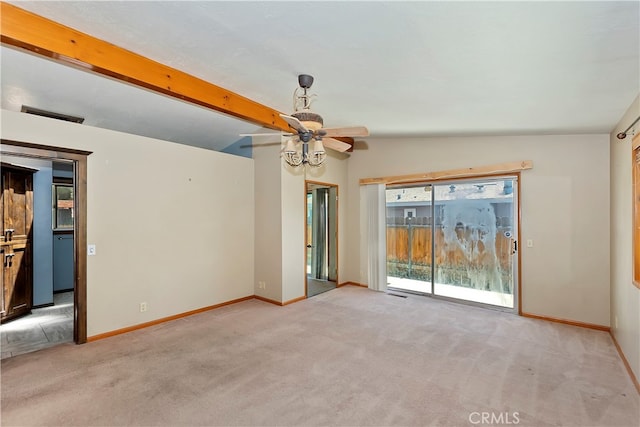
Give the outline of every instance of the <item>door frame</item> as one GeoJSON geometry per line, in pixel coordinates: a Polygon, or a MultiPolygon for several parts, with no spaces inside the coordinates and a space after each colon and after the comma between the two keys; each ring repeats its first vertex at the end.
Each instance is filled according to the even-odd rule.
{"type": "Polygon", "coordinates": [[[305,180],[304,207],[304,251],[304,282],[305,298],[308,298],[308,286],[307,263],[308,240],[307,225],[307,193],[314,187],[320,187],[335,188],[336,193],[335,214],[335,249],[333,252],[335,255],[336,274],[335,279],[336,287],[338,287],[339,281],[339,185],[337,184],[309,180],[305,180]]]}
{"type": "Polygon", "coordinates": [[[87,293],[87,158],[92,152],[74,149],[49,146],[14,140],[0,139],[0,154],[49,160],[73,162],[74,168],[75,215],[74,226],[74,341],[77,344],[87,343],[87,303],[86,299],[87,293]]]}

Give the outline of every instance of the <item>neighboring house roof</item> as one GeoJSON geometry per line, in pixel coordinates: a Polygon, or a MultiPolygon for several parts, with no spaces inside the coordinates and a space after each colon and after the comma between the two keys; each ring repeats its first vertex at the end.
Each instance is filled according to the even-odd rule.
{"type": "Polygon", "coordinates": [[[510,202],[513,198],[513,189],[505,191],[505,181],[496,181],[494,182],[447,184],[437,185],[433,186],[429,185],[416,187],[398,188],[387,189],[386,194],[386,198],[387,206],[417,206],[430,204],[432,199],[432,189],[435,189],[435,199],[436,203],[440,203],[458,200],[485,200],[491,202],[510,202]]]}

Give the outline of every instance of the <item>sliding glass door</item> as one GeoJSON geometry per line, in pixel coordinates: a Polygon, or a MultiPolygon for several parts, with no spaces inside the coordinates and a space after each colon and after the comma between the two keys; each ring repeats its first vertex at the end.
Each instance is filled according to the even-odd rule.
{"type": "Polygon", "coordinates": [[[510,309],[517,309],[517,256],[517,219],[517,176],[395,187],[387,188],[387,266],[389,287],[409,291],[462,300],[510,309]]]}

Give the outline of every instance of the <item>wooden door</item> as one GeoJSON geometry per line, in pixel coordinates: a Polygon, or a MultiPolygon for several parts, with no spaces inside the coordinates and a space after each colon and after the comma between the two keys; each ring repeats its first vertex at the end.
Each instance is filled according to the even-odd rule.
{"type": "Polygon", "coordinates": [[[3,265],[2,278],[2,290],[0,318],[2,322],[27,314],[31,311],[32,301],[32,257],[31,253],[32,243],[33,207],[33,170],[10,165],[2,164],[2,192],[0,196],[0,211],[2,215],[0,224],[2,235],[0,239],[0,253],[3,265]]]}

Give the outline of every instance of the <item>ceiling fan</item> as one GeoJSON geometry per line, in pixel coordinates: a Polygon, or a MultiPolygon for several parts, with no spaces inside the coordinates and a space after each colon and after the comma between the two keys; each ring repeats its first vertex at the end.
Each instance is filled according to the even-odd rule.
{"type": "MultiPolygon", "coordinates": [[[[288,139],[282,151],[283,157],[288,164],[295,167],[304,164],[308,164],[312,166],[320,166],[324,161],[326,157],[325,147],[340,152],[348,151],[352,145],[334,138],[345,137],[364,137],[369,135],[368,129],[363,126],[335,128],[323,128],[323,118],[318,114],[310,110],[310,106],[314,95],[307,93],[313,83],[314,79],[311,75],[301,74],[298,78],[299,87],[295,89],[293,102],[295,112],[290,115],[280,114],[281,118],[287,122],[294,132],[291,133],[292,138],[288,139]]],[[[260,134],[251,134],[255,136],[260,134]]]]}

